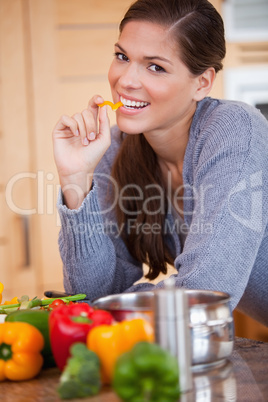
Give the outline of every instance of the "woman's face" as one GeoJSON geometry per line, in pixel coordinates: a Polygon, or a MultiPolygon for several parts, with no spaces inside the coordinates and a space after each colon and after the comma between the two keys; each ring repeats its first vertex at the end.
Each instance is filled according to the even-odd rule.
{"type": "Polygon", "coordinates": [[[117,110],[117,123],[120,129],[128,134],[165,132],[177,126],[182,121],[192,117],[196,107],[196,93],[198,86],[198,77],[192,75],[188,69],[182,62],[167,29],[159,25],[142,21],[131,21],[126,24],[115,47],[115,57],[111,65],[108,75],[114,102],[122,101],[125,105],[117,110]]]}

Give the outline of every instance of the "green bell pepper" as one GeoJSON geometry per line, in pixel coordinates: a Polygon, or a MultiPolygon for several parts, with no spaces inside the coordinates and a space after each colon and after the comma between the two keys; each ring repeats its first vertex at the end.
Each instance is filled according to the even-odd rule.
{"type": "Polygon", "coordinates": [[[176,358],[167,351],[161,348],[158,344],[146,342],[139,342],[128,352],[124,353],[117,359],[114,372],[112,385],[114,390],[123,401],[130,402],[143,402],[147,401],[160,402],[173,402],[178,400],[180,395],[178,364],[176,358]]]}

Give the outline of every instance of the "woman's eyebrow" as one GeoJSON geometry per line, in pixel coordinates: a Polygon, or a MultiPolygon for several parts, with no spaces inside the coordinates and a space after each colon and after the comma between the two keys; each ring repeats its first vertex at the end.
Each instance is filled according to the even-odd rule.
{"type": "Polygon", "coordinates": [[[126,53],[126,51],[117,43],[116,42],[114,46],[119,48],[123,53],[126,53]]]}
{"type": "Polygon", "coordinates": [[[147,60],[159,60],[170,64],[171,66],[172,64],[173,63],[169,60],[163,57],[159,56],[145,56],[144,59],[147,60]]]}
{"type": "MultiPolygon", "coordinates": [[[[147,60],[159,60],[170,64],[171,66],[172,64],[173,63],[169,60],[163,57],[159,56],[144,56],[144,59],[147,60]]],[[[117,43],[116,42],[115,47],[118,47],[123,53],[127,54],[127,52],[117,43]]]]}

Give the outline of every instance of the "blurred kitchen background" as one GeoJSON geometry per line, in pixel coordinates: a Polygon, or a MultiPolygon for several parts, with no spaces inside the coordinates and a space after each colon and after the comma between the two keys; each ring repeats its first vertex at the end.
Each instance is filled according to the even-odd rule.
{"type": "MultiPolygon", "coordinates": [[[[132,0],[0,0],[0,280],[4,285],[3,300],[9,300],[15,296],[27,295],[42,297],[44,291],[52,289],[63,290],[62,277],[62,268],[57,241],[60,224],[56,209],[56,202],[59,186],[53,159],[51,132],[62,113],[71,115],[84,109],[93,94],[99,93],[106,99],[111,99],[107,76],[107,72],[113,56],[113,46],[118,34],[118,24],[132,0]]],[[[218,75],[211,96],[245,101],[259,108],[268,119],[268,0],[211,0],[223,16],[226,28],[227,52],[224,71],[218,75]]],[[[268,329],[235,311],[236,335],[268,341],[268,329]]],[[[111,112],[110,118],[114,123],[114,116],[111,112]]]]}

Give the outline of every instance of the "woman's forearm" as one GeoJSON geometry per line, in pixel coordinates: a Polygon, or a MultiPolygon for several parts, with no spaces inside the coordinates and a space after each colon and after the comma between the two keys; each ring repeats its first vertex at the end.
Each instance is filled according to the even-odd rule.
{"type": "Polygon", "coordinates": [[[83,172],[79,173],[70,177],[63,177],[65,178],[60,177],[60,183],[62,191],[64,204],[70,209],[78,209],[82,205],[83,201],[89,192],[92,186],[93,174],[87,174],[87,175],[83,172]]]}

